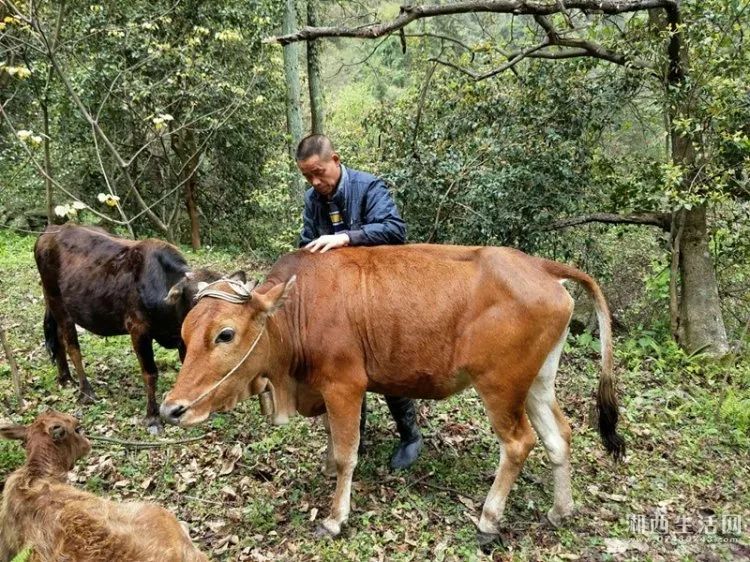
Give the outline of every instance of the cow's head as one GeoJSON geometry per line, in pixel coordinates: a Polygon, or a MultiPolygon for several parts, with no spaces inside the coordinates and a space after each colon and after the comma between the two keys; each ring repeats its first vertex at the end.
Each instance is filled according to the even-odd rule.
{"type": "Polygon", "coordinates": [[[241,400],[269,389],[270,381],[264,376],[272,367],[273,356],[270,337],[266,327],[268,319],[284,304],[295,284],[294,276],[288,282],[278,284],[262,294],[253,291],[248,284],[237,286],[239,293],[227,282],[200,286],[199,300],[187,316],[182,326],[182,337],[186,347],[186,356],[174,387],[166,396],[160,408],[161,415],[167,422],[178,425],[193,425],[204,421],[213,412],[230,410],[241,400]],[[228,302],[212,291],[223,293],[240,302],[228,302]]]}
{"type": "Polygon", "coordinates": [[[77,419],[69,415],[50,410],[38,416],[34,422],[27,426],[21,425],[10,425],[0,426],[0,434],[3,438],[21,440],[26,450],[29,464],[36,470],[45,475],[50,474],[57,474],[71,470],[77,460],[88,454],[91,449],[90,443],[77,419]]]}
{"type": "MultiPolygon", "coordinates": [[[[222,279],[221,275],[208,269],[196,269],[198,270],[187,271],[181,279],[171,287],[164,300],[169,305],[175,309],[177,316],[180,320],[184,319],[192,307],[195,303],[195,297],[202,283],[210,283],[222,279]]],[[[246,282],[246,275],[244,271],[239,270],[226,277],[244,283],[246,282]]]]}

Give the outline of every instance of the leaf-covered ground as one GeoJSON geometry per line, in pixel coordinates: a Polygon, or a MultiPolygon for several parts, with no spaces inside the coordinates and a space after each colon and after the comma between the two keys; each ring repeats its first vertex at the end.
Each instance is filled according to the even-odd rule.
{"type": "MultiPolygon", "coordinates": [[[[618,365],[624,434],[630,450],[625,461],[617,465],[606,455],[588,421],[598,370],[597,356],[587,338],[581,338],[566,351],[558,378],[558,395],[573,427],[573,484],[578,513],[563,529],[551,529],[542,518],[552,501],[552,476],[540,445],[535,448],[508,500],[505,546],[486,556],[476,548],[472,518],[478,517],[498,461],[498,447],[475,391],[438,403],[421,402],[420,411],[426,446],[418,462],[407,472],[393,474],[386,468],[396,435],[382,398],[371,396],[367,451],[356,468],[351,519],[341,540],[319,540],[314,537],[315,520],[325,517],[334,483],[320,472],[326,437],[321,423],[296,417],[287,427],[271,427],[260,414],[256,401],[250,401],[196,429],[169,428],[156,440],[203,436],[199,441],[169,447],[136,449],[100,442],[70,476],[75,485],[117,500],[144,499],[161,503],[189,525],[194,540],[214,560],[704,560],[747,559],[750,518],[750,461],[747,405],[750,365],[740,360],[709,369],[644,339],[618,342],[618,365]],[[728,526],[739,521],[742,533],[737,537],[728,526]]],[[[0,394],[4,419],[27,422],[46,407],[81,415],[89,434],[139,441],[153,440],[141,425],[145,404],[141,377],[127,337],[103,339],[86,333],[79,337],[88,374],[100,400],[93,406],[80,407],[71,388],[57,388],[55,370],[44,351],[42,331],[43,299],[32,255],[33,238],[0,232],[0,314],[23,375],[27,408],[20,412],[13,396],[8,363],[0,358],[0,394]]],[[[187,253],[191,262],[229,272],[250,260],[217,252],[187,253]]],[[[170,387],[180,366],[175,352],[157,348],[160,395],[170,387]]],[[[23,452],[17,443],[1,442],[0,447],[0,481],[23,461],[23,452]]]]}

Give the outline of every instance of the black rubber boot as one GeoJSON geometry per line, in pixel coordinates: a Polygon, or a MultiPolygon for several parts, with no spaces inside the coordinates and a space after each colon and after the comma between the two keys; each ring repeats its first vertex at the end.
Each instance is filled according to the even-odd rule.
{"type": "Polygon", "coordinates": [[[365,443],[366,415],[367,417],[366,393],[363,397],[362,402],[360,420],[359,429],[360,433],[359,435],[360,437],[358,449],[358,454],[364,454],[366,450],[365,443]]]}
{"type": "Polygon", "coordinates": [[[408,468],[417,458],[422,448],[423,440],[416,422],[416,410],[414,402],[409,398],[386,396],[386,401],[392,416],[395,420],[400,438],[400,443],[391,457],[391,468],[395,470],[408,468]]]}

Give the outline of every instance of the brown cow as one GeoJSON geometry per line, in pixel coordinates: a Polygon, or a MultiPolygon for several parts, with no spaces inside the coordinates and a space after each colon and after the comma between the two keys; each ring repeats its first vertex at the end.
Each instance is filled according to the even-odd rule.
{"type": "Polygon", "coordinates": [[[570,479],[570,427],[555,398],[554,383],[574,304],[561,282],[569,278],[582,284],[595,300],[602,342],[603,364],[597,396],[600,432],[607,449],[619,458],[625,446],[616,429],[618,410],[612,366],[611,330],[608,307],[596,282],[580,270],[506,248],[409,245],[401,247],[346,248],[321,255],[302,251],[283,256],[272,269],[265,283],[252,292],[237,283],[220,283],[200,288],[199,301],[186,318],[181,331],[188,351],[176,383],[161,405],[162,416],[171,423],[190,426],[206,419],[212,411],[231,409],[240,400],[268,389],[273,395],[275,423],[282,423],[296,410],[307,417],[326,413],[329,430],[328,468],[336,468],[337,482],[331,512],[321,530],[336,536],[349,515],[351,480],[357,457],[359,409],[365,391],[424,399],[443,399],[472,385],[478,391],[500,443],[500,466],[483,508],[479,526],[479,541],[484,544],[497,540],[507,495],[536,439],[532,425],[547,450],[554,477],[554,503],[547,516],[554,525],[570,514],[573,506],[570,479]]]}
{"type": "Polygon", "coordinates": [[[41,415],[30,426],[16,425],[0,427],[0,435],[5,438],[23,440],[27,455],[27,461],[6,480],[0,510],[0,562],[7,562],[26,546],[32,549],[31,562],[207,562],[207,557],[194,547],[187,534],[173,515],[156,504],[137,502],[116,503],[75,488],[67,483],[67,472],[72,469],[76,461],[89,453],[91,447],[77,420],[71,416],[50,411],[41,415]]]}
{"type": "Polygon", "coordinates": [[[221,276],[205,269],[191,271],[177,248],[165,242],[154,239],[135,241],[115,237],[99,229],[68,224],[48,227],[35,243],[34,254],[41,277],[46,306],[44,325],[46,345],[52,359],[56,362],[59,382],[65,384],[72,380],[65,354],[70,356],[78,375],[80,396],[85,401],[93,401],[94,394],[85,374],[75,324],[99,336],[130,335],[133,347],[138,358],[147,391],[146,423],[152,432],[157,432],[160,426],[155,395],[158,372],[153,355],[152,343],[155,339],[162,347],[180,349],[180,357],[184,358],[184,346],[180,337],[181,323],[192,305],[197,283],[216,280],[221,276]]]}

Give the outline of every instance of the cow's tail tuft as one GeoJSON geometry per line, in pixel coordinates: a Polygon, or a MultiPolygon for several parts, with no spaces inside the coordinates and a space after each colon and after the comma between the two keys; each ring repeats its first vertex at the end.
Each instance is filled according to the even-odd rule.
{"type": "Polygon", "coordinates": [[[45,341],[45,346],[52,362],[54,363],[60,351],[60,342],[58,336],[57,323],[49,308],[46,307],[43,326],[45,341]]]}
{"type": "Polygon", "coordinates": [[[616,393],[616,379],[613,369],[613,358],[611,320],[609,308],[602,292],[595,280],[585,273],[575,268],[555,262],[545,260],[545,270],[561,279],[570,279],[580,283],[593,299],[599,325],[602,361],[602,365],[596,398],[598,413],[598,429],[603,443],[607,451],[617,460],[623,457],[625,453],[625,443],[623,439],[617,432],[617,427],[619,416],[619,408],[616,393]]]}

